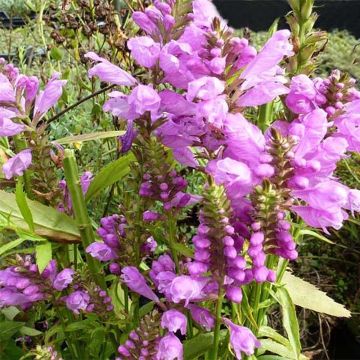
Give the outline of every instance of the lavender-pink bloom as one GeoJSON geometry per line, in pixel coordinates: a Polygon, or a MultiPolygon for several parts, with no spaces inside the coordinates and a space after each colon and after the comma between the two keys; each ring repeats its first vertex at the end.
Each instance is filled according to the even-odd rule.
{"type": "Polygon", "coordinates": [[[176,333],[179,329],[181,333],[183,335],[187,334],[186,333],[187,323],[187,319],[185,315],[182,313],[174,309],[172,309],[163,313],[161,321],[161,324],[162,328],[167,329],[172,332],[176,333]]]}
{"type": "Polygon", "coordinates": [[[156,355],[156,360],[183,360],[183,346],[179,339],[172,333],[169,333],[169,334],[161,338],[161,339],[158,345],[158,351],[156,355]]]}
{"type": "Polygon", "coordinates": [[[0,73],[0,102],[3,103],[11,104],[15,104],[16,100],[15,93],[13,86],[9,80],[5,75],[0,73]]]}
{"type": "Polygon", "coordinates": [[[80,309],[81,310],[85,311],[88,306],[90,301],[90,297],[89,294],[84,291],[79,290],[72,293],[68,296],[65,299],[66,304],[67,308],[74,312],[74,313],[79,314],[80,309]]]}
{"type": "Polygon", "coordinates": [[[31,150],[29,149],[25,149],[10,159],[4,164],[2,169],[6,179],[10,179],[15,176],[21,176],[23,175],[25,170],[30,166],[32,161],[32,157],[31,150]]]}
{"type": "Polygon", "coordinates": [[[193,304],[188,304],[188,308],[190,311],[192,317],[197,323],[203,327],[208,331],[210,331],[214,328],[215,324],[215,319],[208,309],[203,308],[193,304]]]}
{"type": "Polygon", "coordinates": [[[242,360],[242,352],[249,356],[255,353],[255,348],[260,347],[260,343],[254,335],[248,328],[234,324],[229,319],[224,319],[225,324],[229,327],[230,333],[230,343],[235,352],[237,360],[242,360]]]}
{"type": "Polygon", "coordinates": [[[125,284],[133,291],[147,298],[156,302],[159,302],[159,300],[155,293],[151,289],[147,284],[145,279],[143,275],[139,271],[136,267],[132,266],[127,266],[122,269],[122,275],[121,277],[125,284]]]}
{"type": "Polygon", "coordinates": [[[118,258],[118,256],[114,250],[114,249],[107,245],[107,244],[100,242],[94,242],[87,247],[86,250],[87,253],[91,254],[91,256],[101,261],[107,261],[114,260],[118,258]]]}
{"type": "Polygon", "coordinates": [[[193,81],[189,83],[187,91],[186,98],[188,101],[192,101],[195,99],[206,100],[210,100],[215,98],[219,95],[223,93],[225,89],[225,83],[217,78],[215,77],[211,77],[205,76],[193,81]]]}
{"type": "Polygon", "coordinates": [[[142,36],[140,37],[136,37],[129,40],[127,44],[130,50],[131,50],[131,54],[138,64],[145,67],[150,68],[154,66],[157,62],[159,58],[160,52],[160,43],[155,43],[153,39],[148,36],[142,36]]]}
{"type": "Polygon", "coordinates": [[[50,108],[54,106],[61,96],[62,95],[63,87],[67,82],[66,80],[59,80],[60,74],[54,73],[50,80],[46,85],[43,91],[42,90],[36,98],[34,109],[34,117],[39,120],[45,113],[47,113],[50,108]]]}
{"type": "Polygon", "coordinates": [[[118,85],[127,86],[131,86],[136,84],[137,82],[132,76],[125,71],[109,62],[109,61],[105,59],[100,57],[92,52],[90,52],[85,55],[85,57],[99,63],[89,70],[89,77],[97,76],[102,81],[107,82],[118,85]]]}
{"type": "Polygon", "coordinates": [[[317,93],[316,89],[312,80],[302,73],[301,75],[295,76],[291,80],[290,91],[286,99],[286,104],[290,110],[296,114],[305,114],[311,111],[316,107],[315,100],[317,93]]]}
{"type": "Polygon", "coordinates": [[[180,275],[182,276],[175,277],[172,281],[169,289],[168,290],[169,295],[174,303],[178,303],[184,300],[186,305],[188,305],[190,301],[197,300],[201,299],[202,295],[202,291],[205,285],[206,285],[206,281],[198,280],[186,275],[180,275]]]}
{"type": "Polygon", "coordinates": [[[57,290],[61,291],[67,288],[69,284],[73,281],[73,277],[74,273],[75,273],[73,269],[68,268],[61,271],[56,277],[53,283],[53,287],[57,290]]]}
{"type": "Polygon", "coordinates": [[[153,120],[157,117],[160,106],[161,99],[156,91],[150,86],[143,85],[139,85],[134,88],[130,95],[128,97],[129,111],[128,120],[132,120],[137,118],[142,115],[146,112],[150,112],[153,120]]]}
{"type": "Polygon", "coordinates": [[[18,134],[24,131],[25,127],[24,125],[16,123],[5,117],[0,117],[0,137],[7,136],[13,136],[18,134]]]}

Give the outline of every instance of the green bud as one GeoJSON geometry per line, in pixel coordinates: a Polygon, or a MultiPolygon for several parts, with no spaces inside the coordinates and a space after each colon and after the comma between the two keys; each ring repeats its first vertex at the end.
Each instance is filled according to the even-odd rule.
{"type": "Polygon", "coordinates": [[[301,3],[300,5],[300,0],[288,0],[290,6],[295,12],[299,12],[300,11],[301,3]]]}
{"type": "Polygon", "coordinates": [[[301,8],[301,17],[304,19],[308,19],[311,15],[313,10],[314,0],[307,0],[303,1],[303,4],[301,8]]]}

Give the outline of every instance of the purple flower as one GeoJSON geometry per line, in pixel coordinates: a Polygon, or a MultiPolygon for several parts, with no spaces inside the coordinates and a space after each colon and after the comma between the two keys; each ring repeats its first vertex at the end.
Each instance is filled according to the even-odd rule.
{"type": "Polygon", "coordinates": [[[10,105],[15,104],[16,102],[15,92],[13,86],[9,80],[5,75],[0,73],[0,102],[2,103],[6,103],[10,105]]]}
{"type": "Polygon", "coordinates": [[[150,112],[153,120],[158,116],[158,112],[160,105],[161,99],[156,91],[150,86],[141,85],[136,86],[128,97],[129,113],[128,120],[133,120],[144,114],[146,112],[150,112]]]}
{"type": "Polygon", "coordinates": [[[260,347],[260,343],[254,335],[248,328],[236,325],[229,320],[228,319],[224,319],[225,324],[229,327],[230,333],[230,343],[235,352],[237,360],[241,360],[242,358],[241,353],[243,352],[249,356],[255,353],[255,348],[260,347]]]}
{"type": "Polygon", "coordinates": [[[0,117],[0,137],[7,136],[13,136],[18,134],[24,131],[25,127],[24,125],[16,123],[5,117],[0,117]]]}
{"type": "Polygon", "coordinates": [[[305,114],[310,112],[316,107],[315,102],[315,98],[317,94],[313,81],[305,75],[301,74],[301,75],[296,76],[291,79],[290,91],[286,99],[286,104],[289,109],[296,114],[305,114]]]}
{"type": "Polygon", "coordinates": [[[235,303],[241,303],[242,299],[242,291],[240,287],[236,286],[228,285],[226,289],[226,298],[235,303]]]}
{"type": "Polygon", "coordinates": [[[180,330],[181,334],[184,335],[186,334],[187,323],[187,319],[185,315],[178,311],[174,309],[172,309],[167,311],[162,315],[161,324],[162,328],[167,329],[170,331],[175,333],[176,331],[180,330]]]}
{"type": "Polygon", "coordinates": [[[155,33],[157,29],[156,25],[152,21],[144,12],[136,11],[132,14],[132,17],[135,23],[142,29],[149,34],[151,34],[155,33]]]}
{"type": "Polygon", "coordinates": [[[10,159],[4,164],[2,169],[6,179],[10,179],[15,176],[21,176],[23,175],[25,170],[31,165],[32,159],[31,149],[25,149],[10,159]]]}
{"type": "Polygon", "coordinates": [[[19,292],[15,289],[7,288],[0,288],[0,308],[11,306],[21,306],[26,305],[30,303],[31,304],[28,297],[24,294],[19,292]]]}
{"type": "Polygon", "coordinates": [[[142,36],[140,37],[136,37],[129,40],[127,44],[129,49],[131,50],[131,54],[138,64],[145,67],[150,68],[154,66],[157,62],[159,58],[160,52],[160,44],[155,43],[153,39],[147,36],[142,36]]]}
{"type": "Polygon", "coordinates": [[[143,213],[143,220],[146,222],[151,222],[156,221],[160,218],[160,214],[154,211],[153,211],[148,210],[143,213]]]}
{"type": "Polygon", "coordinates": [[[156,356],[156,360],[183,360],[183,346],[179,339],[172,333],[169,333],[169,334],[161,338],[160,342],[159,342],[156,356]]]}
{"type": "Polygon", "coordinates": [[[190,311],[192,317],[197,323],[203,327],[208,331],[210,331],[214,328],[215,324],[215,319],[208,309],[203,308],[193,304],[189,304],[188,307],[190,311]]]}
{"type": "Polygon", "coordinates": [[[172,281],[169,289],[168,290],[169,295],[174,303],[178,303],[185,300],[185,305],[188,305],[190,301],[197,300],[201,299],[202,295],[202,291],[206,283],[205,281],[197,280],[189,276],[185,275],[180,275],[182,276],[175,277],[172,281]]]}
{"type": "Polygon", "coordinates": [[[53,283],[53,287],[57,290],[61,291],[67,288],[69,284],[73,281],[74,270],[73,270],[69,268],[61,271],[56,277],[53,283]]]}
{"type": "Polygon", "coordinates": [[[151,235],[150,237],[146,239],[145,243],[142,245],[141,250],[142,252],[146,254],[150,254],[152,253],[156,250],[157,246],[157,242],[155,240],[151,235]]]}
{"type": "Polygon", "coordinates": [[[63,87],[67,82],[66,80],[59,80],[60,74],[54,73],[50,80],[46,85],[44,90],[40,92],[36,99],[34,109],[34,116],[38,121],[42,116],[47,113],[50,108],[54,106],[61,96],[62,95],[63,87]]]}
{"type": "Polygon", "coordinates": [[[143,275],[139,271],[136,267],[132,266],[127,266],[122,269],[122,275],[121,277],[125,284],[133,291],[147,298],[156,302],[159,302],[159,300],[155,293],[151,289],[147,284],[145,279],[143,275]]]}
{"type": "Polygon", "coordinates": [[[225,89],[225,83],[217,78],[215,77],[208,77],[206,76],[193,81],[189,83],[186,98],[189,101],[193,101],[194,99],[205,100],[210,100],[215,98],[219,95],[223,93],[225,89]]]}
{"type": "Polygon", "coordinates": [[[117,259],[118,257],[117,253],[109,246],[107,244],[100,242],[95,242],[91,244],[86,248],[86,252],[90,254],[93,257],[99,260],[104,262],[117,259]]]}
{"type": "Polygon", "coordinates": [[[100,80],[106,82],[122,86],[134,86],[137,82],[132,76],[120,68],[112,64],[107,60],[97,55],[93,52],[89,52],[85,56],[85,57],[99,63],[89,70],[89,77],[91,78],[95,76],[99,77],[100,80]]]}
{"type": "Polygon", "coordinates": [[[24,75],[20,75],[17,80],[17,84],[16,85],[17,89],[21,89],[24,90],[25,94],[25,99],[26,105],[30,105],[32,103],[36,96],[39,88],[39,80],[38,78],[34,76],[30,76],[30,77],[24,75]]]}
{"type": "Polygon", "coordinates": [[[74,313],[79,314],[80,309],[81,310],[85,311],[90,301],[90,297],[88,293],[84,291],[80,290],[79,290],[72,293],[68,296],[65,299],[66,304],[67,308],[74,312],[74,313]]]}

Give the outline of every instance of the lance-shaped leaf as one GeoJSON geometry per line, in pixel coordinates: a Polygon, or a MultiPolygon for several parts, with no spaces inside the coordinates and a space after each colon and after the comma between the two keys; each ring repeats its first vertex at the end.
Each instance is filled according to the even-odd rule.
{"type": "Polygon", "coordinates": [[[121,179],[129,173],[130,169],[129,164],[135,160],[135,156],[131,153],[130,153],[114,161],[105,166],[95,177],[92,181],[88,190],[85,197],[87,202],[88,201],[95,196],[96,196],[105,188],[112,185],[121,179]]]}
{"type": "Polygon", "coordinates": [[[123,135],[126,131],[109,131],[105,132],[97,132],[84,134],[73,136],[66,137],[59,139],[53,142],[63,145],[66,145],[75,143],[91,141],[108,138],[115,137],[123,135]]]}
{"type": "Polygon", "coordinates": [[[286,271],[283,277],[282,282],[285,286],[294,304],[302,307],[307,309],[337,317],[350,317],[351,313],[343,305],[336,302],[328,296],[322,291],[312,284],[305,281],[295,276],[286,271]]]}
{"type": "MultiPolygon", "coordinates": [[[[65,214],[60,212],[53,208],[44,205],[36,201],[28,200],[27,198],[27,203],[32,215],[35,233],[41,236],[58,242],[75,243],[80,242],[80,236],[78,228],[74,220],[65,214]]],[[[1,190],[0,193],[0,213],[8,219],[8,224],[3,225],[6,227],[20,229],[27,231],[29,227],[22,214],[17,204],[15,195],[1,190]]]]}

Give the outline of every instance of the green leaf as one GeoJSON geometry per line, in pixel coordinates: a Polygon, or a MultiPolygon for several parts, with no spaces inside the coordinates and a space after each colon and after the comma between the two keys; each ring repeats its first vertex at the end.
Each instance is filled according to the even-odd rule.
{"type": "Polygon", "coordinates": [[[19,331],[22,326],[23,328],[24,323],[23,322],[5,321],[1,321],[0,324],[0,341],[9,339],[19,331]]]}
{"type": "Polygon", "coordinates": [[[281,335],[275,330],[270,327],[266,326],[261,326],[258,333],[258,337],[266,337],[272,339],[281,344],[289,348],[291,348],[288,339],[287,339],[281,335]]]}
{"type": "Polygon", "coordinates": [[[98,323],[94,321],[89,319],[85,319],[85,320],[74,322],[68,325],[65,330],[67,332],[72,332],[80,330],[92,330],[100,325],[98,323]]]}
{"type": "Polygon", "coordinates": [[[276,297],[278,301],[282,308],[283,321],[283,325],[286,331],[295,359],[298,360],[301,353],[300,331],[297,317],[295,307],[289,294],[285,287],[279,287],[276,292],[276,297]]]}
{"type": "Polygon", "coordinates": [[[27,239],[21,239],[21,238],[9,242],[5,244],[0,247],[0,256],[12,249],[18,246],[26,240],[27,239]]]}
{"type": "Polygon", "coordinates": [[[48,243],[38,245],[35,247],[36,255],[36,263],[38,267],[40,273],[42,273],[51,260],[52,258],[52,246],[50,242],[46,242],[48,243]]]}
{"type": "Polygon", "coordinates": [[[285,272],[282,281],[288,291],[291,298],[294,304],[302,307],[307,309],[337,317],[350,317],[351,313],[343,305],[336,302],[332,299],[326,295],[326,293],[320,290],[314,285],[303,280],[295,276],[288,272],[285,272]]]}
{"type": "Polygon", "coordinates": [[[256,358],[259,360],[289,360],[289,358],[284,357],[276,355],[263,355],[261,356],[256,358]]]}
{"type": "Polygon", "coordinates": [[[176,243],[172,244],[173,248],[180,254],[187,257],[192,258],[194,257],[194,251],[186,246],[180,243],[176,243]]]}
{"type": "Polygon", "coordinates": [[[135,160],[135,156],[131,153],[127,154],[129,155],[125,155],[104,167],[97,175],[92,181],[86,194],[86,201],[88,201],[92,198],[96,196],[105,188],[115,183],[121,179],[129,173],[130,169],[129,164],[135,160]]]}
{"type": "MultiPolygon", "coordinates": [[[[214,335],[213,332],[208,333],[203,333],[198,335],[191,339],[184,342],[184,359],[190,360],[195,359],[200,356],[206,352],[212,347],[214,335]]],[[[222,330],[220,333],[220,341],[222,341],[226,338],[227,330],[222,330]]]]}
{"type": "Polygon", "coordinates": [[[152,301],[147,303],[139,309],[139,317],[141,318],[143,317],[152,311],[154,307],[155,303],[156,302],[152,301]]]}
{"type": "Polygon", "coordinates": [[[105,132],[96,132],[67,137],[59,139],[53,142],[63,145],[66,145],[76,143],[90,141],[108,138],[120,136],[124,134],[126,132],[122,131],[109,131],[105,132]]]}
{"type": "MultiPolygon", "coordinates": [[[[74,220],[65,214],[58,211],[53,208],[44,205],[36,201],[28,200],[27,203],[32,214],[36,235],[43,236],[52,240],[62,242],[71,242],[73,243],[80,242],[80,237],[79,230],[74,220]]],[[[0,212],[11,224],[4,224],[5,227],[19,229],[23,230],[24,232],[28,231],[28,226],[16,202],[16,198],[14,194],[0,190],[0,212]]]]}
{"type": "Polygon", "coordinates": [[[25,326],[24,326],[20,328],[20,333],[24,335],[31,336],[37,336],[42,334],[42,332],[37,330],[36,329],[25,326]]]}
{"type": "Polygon", "coordinates": [[[34,232],[34,223],[31,211],[28,205],[26,197],[23,188],[23,178],[19,176],[16,186],[16,194],[15,192],[16,202],[24,220],[25,220],[29,227],[30,231],[34,232]]]}
{"type": "MultiPolygon", "coordinates": [[[[268,351],[278,355],[286,359],[292,360],[296,359],[292,351],[288,349],[283,345],[278,343],[277,342],[270,339],[261,339],[260,341],[262,350],[268,351]]],[[[298,358],[301,360],[305,360],[308,358],[307,357],[301,354],[298,358]]]]}
{"type": "Polygon", "coordinates": [[[63,56],[63,52],[61,51],[62,50],[56,47],[53,47],[50,52],[50,56],[53,60],[60,61],[62,60],[63,56]]]}
{"type": "Polygon", "coordinates": [[[1,314],[2,312],[8,320],[12,321],[16,316],[16,315],[20,313],[20,312],[15,306],[12,306],[4,308],[1,310],[1,314]]]}
{"type": "Polygon", "coordinates": [[[98,327],[93,330],[91,334],[89,348],[90,354],[92,354],[93,358],[100,358],[99,353],[103,344],[105,343],[105,329],[102,327],[98,327]]]}
{"type": "Polygon", "coordinates": [[[306,235],[311,236],[318,239],[330,244],[335,244],[334,242],[322,235],[312,230],[308,229],[301,229],[299,233],[301,235],[306,235]]]}

